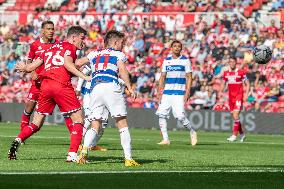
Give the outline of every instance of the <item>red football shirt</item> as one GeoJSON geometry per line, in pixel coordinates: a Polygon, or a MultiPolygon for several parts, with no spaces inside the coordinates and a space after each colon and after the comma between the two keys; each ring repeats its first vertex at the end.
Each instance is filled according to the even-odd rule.
{"type": "MultiPolygon", "coordinates": [[[[30,50],[28,55],[28,59],[33,60],[39,57],[43,52],[49,48],[54,44],[56,43],[55,39],[52,43],[44,43],[42,39],[41,38],[33,42],[30,46],[30,50]]],[[[34,71],[38,74],[44,69],[44,66],[42,65],[40,66],[34,71]]]]}
{"type": "Polygon", "coordinates": [[[229,97],[242,96],[243,94],[243,82],[247,79],[244,71],[242,70],[238,70],[238,69],[234,71],[232,71],[228,70],[224,72],[223,77],[224,80],[228,83],[229,97]]]}
{"type": "Polygon", "coordinates": [[[70,85],[71,85],[71,80],[72,74],[65,68],[64,63],[64,56],[69,56],[73,58],[74,63],[77,57],[76,54],[76,47],[72,44],[68,42],[64,41],[63,42],[59,42],[53,45],[43,53],[39,56],[44,62],[44,69],[40,75],[44,78],[49,78],[59,82],[63,84],[70,85]]]}

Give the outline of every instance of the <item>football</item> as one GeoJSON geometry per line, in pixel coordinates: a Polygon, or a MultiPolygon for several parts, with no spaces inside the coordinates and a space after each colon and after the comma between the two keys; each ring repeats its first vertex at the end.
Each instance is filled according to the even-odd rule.
{"type": "Polygon", "coordinates": [[[262,45],[255,47],[255,48],[253,52],[253,58],[256,63],[261,64],[266,64],[270,61],[272,57],[272,53],[271,49],[267,46],[263,45],[262,45]]]}

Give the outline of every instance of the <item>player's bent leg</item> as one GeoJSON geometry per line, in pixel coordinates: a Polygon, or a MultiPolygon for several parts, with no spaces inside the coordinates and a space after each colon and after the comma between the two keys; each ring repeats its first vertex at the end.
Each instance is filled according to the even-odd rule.
{"type": "MultiPolygon", "coordinates": [[[[86,132],[84,140],[84,144],[80,154],[78,157],[78,161],[77,159],[78,164],[85,164],[87,161],[88,153],[89,149],[93,143],[95,141],[98,134],[98,130],[100,129],[101,125],[101,121],[99,120],[95,120],[91,122],[91,128],[86,132]]],[[[94,145],[96,145],[95,143],[94,145]]]]}
{"type": "Polygon", "coordinates": [[[25,104],[25,108],[23,114],[22,112],[21,121],[20,130],[22,131],[24,127],[28,126],[30,121],[30,117],[33,112],[36,105],[36,101],[34,101],[28,100],[25,104]]]}
{"type": "Polygon", "coordinates": [[[23,129],[17,137],[12,143],[10,149],[8,153],[8,159],[11,160],[17,159],[17,157],[16,157],[19,146],[19,145],[35,133],[40,129],[44,121],[45,117],[45,115],[40,114],[36,112],[34,116],[33,122],[28,126],[24,128],[23,129]]]}
{"type": "Polygon", "coordinates": [[[123,148],[125,159],[125,165],[126,167],[135,166],[139,166],[140,164],[136,162],[136,161],[132,159],[131,148],[131,138],[130,133],[128,127],[127,120],[125,116],[121,117],[119,117],[115,118],[117,127],[118,127],[120,135],[121,143],[122,148],[123,148]]]}
{"type": "Polygon", "coordinates": [[[167,125],[166,116],[159,115],[159,123],[161,134],[163,138],[164,139],[160,142],[156,144],[163,145],[170,145],[170,142],[167,130],[167,125]]]}
{"type": "Polygon", "coordinates": [[[188,120],[184,114],[182,116],[178,116],[177,118],[179,122],[180,121],[185,128],[189,130],[190,134],[191,145],[194,146],[196,145],[198,141],[197,137],[197,133],[193,128],[191,125],[190,121],[188,120]]]}

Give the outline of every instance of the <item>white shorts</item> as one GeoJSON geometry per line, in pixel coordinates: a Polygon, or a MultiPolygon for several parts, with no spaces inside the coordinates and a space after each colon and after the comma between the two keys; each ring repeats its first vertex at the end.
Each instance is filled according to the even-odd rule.
{"type": "Polygon", "coordinates": [[[89,107],[90,101],[90,94],[85,94],[83,97],[83,106],[85,117],[88,117],[90,113],[89,107]]]}
{"type": "Polygon", "coordinates": [[[89,117],[88,117],[90,121],[95,120],[102,120],[106,121],[108,118],[108,112],[110,113],[112,117],[122,117],[127,115],[126,106],[126,102],[120,87],[118,84],[114,83],[100,83],[95,86],[92,91],[90,95],[90,100],[89,107],[90,113],[89,117]]]}
{"type": "Polygon", "coordinates": [[[184,96],[182,95],[163,95],[157,111],[156,110],[156,115],[169,118],[169,114],[171,109],[172,109],[173,116],[176,118],[180,118],[184,116],[185,116],[184,103],[184,96]]]}

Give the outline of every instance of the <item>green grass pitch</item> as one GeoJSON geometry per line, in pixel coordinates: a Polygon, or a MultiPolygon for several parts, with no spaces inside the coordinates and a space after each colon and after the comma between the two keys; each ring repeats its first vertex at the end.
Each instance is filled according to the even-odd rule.
{"type": "Polygon", "coordinates": [[[11,142],[19,131],[19,125],[14,123],[0,123],[0,188],[68,188],[92,186],[98,188],[203,188],[284,188],[284,136],[276,135],[248,135],[246,143],[229,143],[225,140],[231,133],[198,132],[199,144],[193,148],[189,143],[189,135],[187,131],[170,131],[171,146],[160,146],[156,144],[162,139],[158,130],[135,129],[130,130],[132,138],[133,156],[143,166],[127,168],[123,166],[123,152],[120,145],[118,130],[113,128],[107,128],[103,137],[100,141],[100,145],[107,148],[108,152],[91,152],[89,156],[90,163],[85,165],[70,164],[65,163],[66,155],[69,145],[68,132],[64,125],[50,126],[44,126],[41,131],[26,141],[26,144],[20,147],[17,161],[9,161],[6,157],[11,142]]]}

